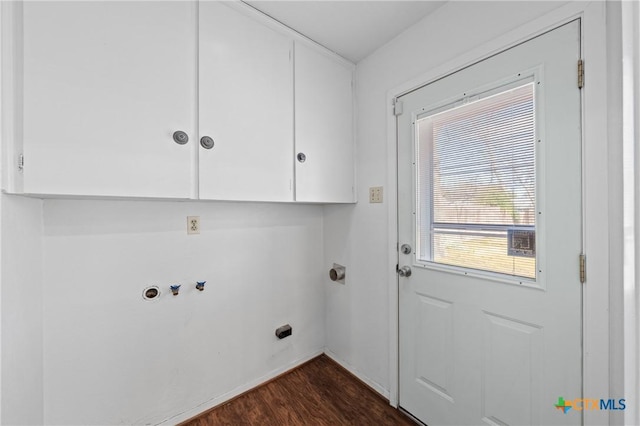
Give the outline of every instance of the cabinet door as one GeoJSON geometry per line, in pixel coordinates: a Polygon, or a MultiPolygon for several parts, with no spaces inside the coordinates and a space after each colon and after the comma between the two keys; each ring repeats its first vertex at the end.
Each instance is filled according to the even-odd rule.
{"type": "Polygon", "coordinates": [[[355,202],[354,181],[353,92],[352,84],[353,68],[348,66],[318,49],[312,48],[302,43],[296,43],[295,50],[295,147],[297,158],[295,162],[296,184],[296,201],[313,202],[355,202]],[[299,157],[304,154],[304,161],[299,157]]]}
{"type": "Polygon", "coordinates": [[[196,72],[196,6],[191,2],[24,2],[22,47],[23,67],[23,149],[24,154],[23,187],[26,193],[110,196],[169,197],[189,198],[192,186],[191,158],[195,140],[196,72]],[[186,132],[191,139],[185,146],[175,143],[172,136],[178,130],[186,132]]]}
{"type": "Polygon", "coordinates": [[[268,201],[293,201],[293,83],[291,58],[292,44],[289,38],[247,15],[219,2],[202,2],[200,6],[199,97],[199,118],[200,137],[209,136],[215,143],[212,149],[199,148],[200,199],[208,199],[268,201]]]}

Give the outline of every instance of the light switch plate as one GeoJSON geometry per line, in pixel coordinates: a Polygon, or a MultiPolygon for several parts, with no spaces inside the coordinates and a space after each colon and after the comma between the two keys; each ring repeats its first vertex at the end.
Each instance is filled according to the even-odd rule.
{"type": "Polygon", "coordinates": [[[370,187],[369,190],[369,202],[372,203],[382,203],[383,201],[383,188],[384,187],[381,186],[377,187],[370,187]]]}

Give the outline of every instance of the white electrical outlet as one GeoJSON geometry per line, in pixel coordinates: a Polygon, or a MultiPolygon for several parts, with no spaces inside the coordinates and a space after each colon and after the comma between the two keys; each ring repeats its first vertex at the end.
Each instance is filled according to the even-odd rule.
{"type": "Polygon", "coordinates": [[[187,219],[187,234],[191,235],[192,234],[200,234],[200,220],[199,216],[188,216],[187,219]]]}
{"type": "Polygon", "coordinates": [[[383,201],[383,187],[379,186],[380,187],[370,187],[369,190],[369,202],[372,203],[382,203],[383,201]]]}

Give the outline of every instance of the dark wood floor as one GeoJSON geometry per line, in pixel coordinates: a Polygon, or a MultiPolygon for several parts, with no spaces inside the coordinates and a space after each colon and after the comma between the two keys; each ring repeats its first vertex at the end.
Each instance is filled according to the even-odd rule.
{"type": "Polygon", "coordinates": [[[184,423],[185,426],[232,425],[401,425],[416,426],[410,419],[390,406],[387,401],[325,355],[322,355],[266,384],[184,423]]]}

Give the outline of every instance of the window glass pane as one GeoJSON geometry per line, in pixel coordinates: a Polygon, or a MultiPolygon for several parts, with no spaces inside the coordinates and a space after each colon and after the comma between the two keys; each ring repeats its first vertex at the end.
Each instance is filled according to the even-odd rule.
{"type": "Polygon", "coordinates": [[[509,256],[507,252],[507,239],[505,233],[488,233],[484,235],[477,233],[467,235],[463,232],[457,234],[441,233],[437,229],[434,233],[434,262],[506,274],[530,278],[535,278],[535,258],[513,256],[509,256]]]}
{"type": "Polygon", "coordinates": [[[419,256],[422,260],[530,278],[535,278],[535,124],[533,83],[527,83],[461,106],[457,106],[418,119],[418,238],[419,256]]]}

